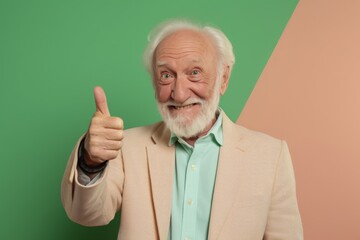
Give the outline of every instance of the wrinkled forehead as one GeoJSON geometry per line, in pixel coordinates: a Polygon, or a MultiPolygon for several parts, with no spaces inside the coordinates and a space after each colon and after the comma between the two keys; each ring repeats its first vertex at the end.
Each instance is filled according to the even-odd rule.
{"type": "MultiPolygon", "coordinates": [[[[204,59],[201,57],[193,55],[191,55],[191,58],[187,58],[187,57],[182,58],[182,60],[188,64],[199,65],[200,63],[200,65],[204,63],[204,59]]],[[[158,68],[163,66],[167,66],[169,63],[168,59],[160,58],[154,62],[156,68],[157,66],[158,68]]]]}
{"type": "MultiPolygon", "coordinates": [[[[214,45],[209,36],[199,31],[185,29],[187,30],[180,30],[176,32],[171,34],[163,39],[159,44],[156,49],[154,55],[155,64],[157,65],[162,63],[162,59],[170,57],[171,58],[181,58],[193,54],[194,56],[199,55],[205,55],[203,56],[216,53],[214,45]]],[[[196,56],[194,60],[196,62],[196,56]]]]}

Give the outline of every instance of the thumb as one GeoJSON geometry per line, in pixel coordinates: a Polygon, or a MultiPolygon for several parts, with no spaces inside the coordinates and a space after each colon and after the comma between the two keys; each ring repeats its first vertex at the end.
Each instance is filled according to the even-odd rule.
{"type": "Polygon", "coordinates": [[[101,113],[107,116],[110,116],[110,113],[108,107],[105,93],[103,89],[99,86],[98,86],[94,88],[94,95],[96,107],[96,111],[101,113]]]}

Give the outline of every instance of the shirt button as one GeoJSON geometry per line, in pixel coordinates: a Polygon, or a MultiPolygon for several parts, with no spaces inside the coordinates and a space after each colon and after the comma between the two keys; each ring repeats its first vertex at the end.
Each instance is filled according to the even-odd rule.
{"type": "Polygon", "coordinates": [[[192,205],[192,201],[193,203],[192,199],[188,199],[187,202],[188,205],[192,205]]]}
{"type": "Polygon", "coordinates": [[[196,164],[192,164],[191,167],[194,172],[196,169],[196,164]]]}

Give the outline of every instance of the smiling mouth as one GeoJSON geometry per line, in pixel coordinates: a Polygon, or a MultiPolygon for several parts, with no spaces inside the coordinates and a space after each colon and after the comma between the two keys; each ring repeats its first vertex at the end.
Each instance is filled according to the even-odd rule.
{"type": "Polygon", "coordinates": [[[193,106],[197,105],[197,103],[191,103],[193,104],[189,104],[180,106],[171,105],[167,106],[171,109],[180,110],[191,108],[193,106]]]}

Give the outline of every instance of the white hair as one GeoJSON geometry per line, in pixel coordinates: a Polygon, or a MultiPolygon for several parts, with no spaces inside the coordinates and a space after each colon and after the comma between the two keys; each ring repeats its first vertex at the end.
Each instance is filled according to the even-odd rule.
{"type": "MultiPolygon", "coordinates": [[[[152,77],[154,76],[153,62],[154,58],[154,54],[157,47],[161,41],[171,34],[181,30],[193,30],[204,34],[210,37],[218,53],[219,60],[218,64],[218,68],[223,65],[229,68],[229,77],[231,72],[233,64],[235,63],[235,58],[232,45],[229,40],[221,30],[214,27],[202,25],[191,22],[187,20],[174,19],[165,22],[159,25],[151,31],[147,38],[149,42],[144,52],[143,60],[145,67],[152,77]]],[[[222,69],[217,69],[219,75],[220,73],[222,69]]]]}

